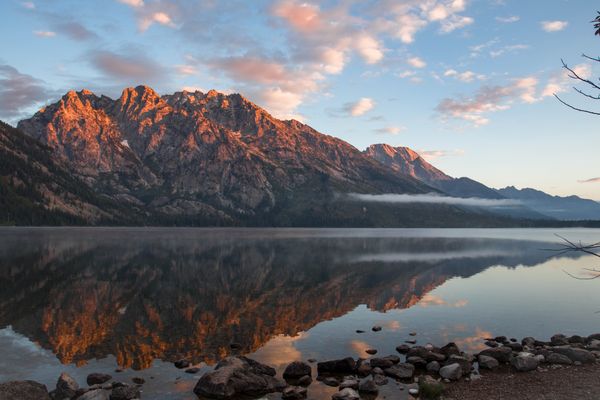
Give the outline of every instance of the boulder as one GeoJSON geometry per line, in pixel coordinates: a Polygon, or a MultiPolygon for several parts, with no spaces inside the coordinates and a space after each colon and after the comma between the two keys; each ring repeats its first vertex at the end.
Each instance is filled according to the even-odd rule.
{"type": "Polygon", "coordinates": [[[567,345],[569,344],[568,340],[566,336],[562,334],[556,334],[551,337],[550,341],[550,345],[553,346],[560,346],[567,345]]]}
{"type": "Polygon", "coordinates": [[[511,342],[510,342],[505,345],[505,346],[509,347],[513,351],[519,352],[523,351],[523,345],[519,343],[511,342]]]}
{"type": "MultiPolygon", "coordinates": [[[[352,357],[347,357],[347,358],[335,360],[331,360],[317,363],[317,368],[319,373],[351,373],[355,371],[356,366],[356,362],[352,357]]],[[[370,366],[373,366],[372,362],[370,366]]]]}
{"type": "Polygon", "coordinates": [[[285,369],[283,373],[283,378],[287,380],[288,379],[297,379],[306,375],[311,376],[311,366],[301,361],[294,361],[288,365],[285,369]]]}
{"type": "Polygon", "coordinates": [[[355,390],[350,388],[347,388],[333,394],[332,397],[333,400],[360,400],[360,398],[359,394],[355,390]]]}
{"type": "Polygon", "coordinates": [[[326,377],[322,379],[322,383],[328,386],[334,387],[338,387],[340,384],[340,382],[334,377],[326,377]]]}
{"type": "Polygon", "coordinates": [[[194,393],[200,397],[223,399],[227,399],[245,396],[259,396],[281,390],[286,386],[274,377],[276,373],[274,369],[270,367],[245,357],[228,357],[219,362],[214,370],[203,375],[197,383],[194,389],[194,393]]]}
{"type": "Polygon", "coordinates": [[[373,332],[378,332],[382,330],[382,327],[380,326],[373,326],[372,329],[373,332]]]}
{"type": "Polygon", "coordinates": [[[535,338],[531,337],[526,337],[522,339],[521,344],[524,346],[530,347],[534,347],[536,342],[535,338]]]}
{"type": "Polygon", "coordinates": [[[366,349],[365,352],[370,355],[374,355],[377,354],[378,351],[375,349],[366,349]]]}
{"type": "Polygon", "coordinates": [[[366,360],[361,360],[358,364],[358,365],[356,369],[357,374],[361,376],[365,376],[369,375],[372,371],[373,369],[369,362],[365,361],[366,360]]]}
{"type": "Polygon", "coordinates": [[[463,374],[461,367],[458,363],[452,363],[454,364],[447,365],[441,368],[439,371],[440,376],[445,379],[451,380],[458,380],[463,374]]]}
{"type": "Polygon", "coordinates": [[[596,333],[596,334],[589,335],[586,339],[586,342],[591,342],[593,340],[600,340],[600,333],[596,333]]]}
{"type": "Polygon", "coordinates": [[[472,363],[470,362],[468,358],[461,356],[455,355],[451,355],[444,364],[445,365],[450,365],[456,363],[458,363],[461,367],[461,368],[463,375],[468,375],[470,372],[472,368],[472,363]]]}
{"type": "Polygon", "coordinates": [[[59,377],[56,385],[55,396],[54,396],[56,400],[65,399],[70,399],[75,396],[79,388],[78,384],[70,375],[65,372],[63,372],[59,377]]]}
{"type": "Polygon", "coordinates": [[[446,358],[445,354],[438,353],[421,346],[417,346],[410,349],[407,354],[407,357],[419,357],[427,361],[436,361],[440,362],[445,360],[446,358]]]}
{"type": "Polygon", "coordinates": [[[50,400],[51,398],[45,385],[39,383],[34,381],[11,381],[0,384],[0,400],[50,400]]]}
{"type": "Polygon", "coordinates": [[[385,375],[398,379],[407,379],[412,378],[414,373],[415,369],[414,365],[407,363],[400,363],[384,370],[385,375]]]}
{"type": "Polygon", "coordinates": [[[415,367],[424,368],[426,367],[427,363],[423,358],[415,356],[411,357],[407,357],[406,362],[414,365],[415,367]]]}
{"type": "Polygon", "coordinates": [[[521,372],[525,372],[534,370],[537,368],[539,363],[537,358],[533,354],[529,353],[519,353],[516,357],[511,358],[511,364],[517,371],[521,372]]]}
{"type": "Polygon", "coordinates": [[[573,363],[570,358],[565,355],[560,354],[556,353],[550,353],[545,359],[546,362],[550,364],[560,364],[569,365],[573,363]]]}
{"type": "Polygon", "coordinates": [[[568,342],[572,344],[583,344],[585,343],[585,339],[582,337],[578,335],[574,335],[568,338],[568,342]]]}
{"type": "Polygon", "coordinates": [[[489,356],[483,355],[479,355],[478,359],[479,367],[485,369],[493,370],[499,366],[499,361],[494,358],[489,356]]]}
{"type": "Polygon", "coordinates": [[[80,396],[75,399],[79,400],[109,400],[110,398],[110,393],[108,390],[100,389],[92,389],[94,390],[89,390],[80,396]]]}
{"type": "Polygon", "coordinates": [[[369,379],[365,379],[360,382],[358,389],[359,393],[374,394],[374,395],[378,394],[378,389],[376,384],[373,380],[369,379]]]}
{"type": "Polygon", "coordinates": [[[437,361],[430,361],[426,366],[426,370],[429,372],[438,372],[441,367],[439,362],[437,361]]]}
{"type": "Polygon", "coordinates": [[[587,363],[591,363],[595,362],[595,358],[593,354],[589,351],[582,349],[567,347],[556,347],[551,350],[555,353],[561,354],[567,356],[571,361],[576,362],[587,363]]]}
{"type": "Polygon", "coordinates": [[[587,348],[588,349],[592,351],[596,351],[600,350],[600,340],[594,339],[593,339],[588,343],[587,348]]]}
{"type": "Polygon", "coordinates": [[[307,390],[305,387],[289,386],[284,389],[283,389],[281,398],[285,400],[286,399],[290,399],[295,400],[302,399],[306,398],[307,394],[307,390]]]}
{"type": "Polygon", "coordinates": [[[396,347],[396,351],[402,354],[406,354],[410,351],[411,347],[405,344],[402,344],[396,347]]]}
{"type": "Polygon", "coordinates": [[[306,387],[310,385],[312,383],[312,379],[311,376],[305,375],[297,380],[297,385],[300,386],[306,387]]]}
{"type": "Polygon", "coordinates": [[[385,385],[390,381],[383,375],[379,375],[375,374],[377,375],[373,375],[373,380],[375,383],[375,384],[379,386],[385,385]]]}
{"type": "Polygon", "coordinates": [[[112,376],[107,374],[99,373],[92,373],[87,376],[86,381],[88,385],[89,386],[98,384],[102,384],[112,379],[112,376]]]}
{"type": "Polygon", "coordinates": [[[484,344],[489,347],[494,348],[499,346],[499,344],[497,342],[493,341],[485,341],[484,344]]]}
{"type": "Polygon", "coordinates": [[[120,386],[113,389],[110,395],[110,400],[130,400],[139,399],[141,395],[139,388],[135,386],[126,385],[120,386]]]}
{"type": "Polygon", "coordinates": [[[458,347],[454,342],[450,342],[441,348],[439,352],[445,356],[448,357],[453,354],[456,355],[460,355],[460,351],[458,347]]]}
{"type": "Polygon", "coordinates": [[[394,365],[395,364],[394,360],[390,359],[386,357],[387,358],[373,358],[369,360],[370,365],[374,368],[377,367],[384,369],[388,368],[394,365]]]}
{"type": "Polygon", "coordinates": [[[177,360],[179,361],[174,362],[174,366],[179,369],[183,369],[188,367],[190,366],[190,362],[188,360],[184,359],[177,360]]]}
{"type": "Polygon", "coordinates": [[[512,348],[504,346],[499,347],[486,349],[480,352],[479,355],[483,355],[495,358],[497,360],[504,363],[509,362],[512,356],[512,348]]]}
{"type": "Polygon", "coordinates": [[[351,388],[355,390],[358,390],[359,386],[359,381],[355,379],[346,379],[340,383],[339,386],[340,390],[347,388],[351,388]]]}

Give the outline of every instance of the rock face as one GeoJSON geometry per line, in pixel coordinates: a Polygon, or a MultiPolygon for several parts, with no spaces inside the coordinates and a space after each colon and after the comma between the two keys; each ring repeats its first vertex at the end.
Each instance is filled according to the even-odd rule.
{"type": "Polygon", "coordinates": [[[281,390],[286,386],[275,378],[275,370],[272,368],[245,357],[228,357],[217,364],[214,371],[207,373],[201,377],[194,389],[196,396],[217,399],[229,399],[242,396],[259,396],[281,390]]]}
{"type": "MultiPolygon", "coordinates": [[[[212,91],[206,93],[185,91],[163,96],[146,86],[125,89],[116,101],[87,91],[70,91],[57,102],[42,109],[31,118],[22,121],[17,125],[20,130],[51,148],[56,158],[65,159],[74,172],[94,190],[129,207],[147,212],[159,219],[177,216],[197,217],[200,222],[271,224],[276,215],[281,224],[285,214],[288,226],[301,217],[307,222],[306,211],[311,210],[314,217],[342,218],[342,213],[328,210],[337,193],[353,192],[370,193],[425,193],[434,190],[413,177],[395,173],[342,140],[322,134],[295,120],[283,121],[277,119],[239,94],[226,95],[212,91]]],[[[361,205],[343,201],[341,211],[364,214],[361,205]]]]}
{"type": "Polygon", "coordinates": [[[0,383],[0,400],[51,400],[45,385],[32,381],[10,381],[12,382],[0,383]]]}

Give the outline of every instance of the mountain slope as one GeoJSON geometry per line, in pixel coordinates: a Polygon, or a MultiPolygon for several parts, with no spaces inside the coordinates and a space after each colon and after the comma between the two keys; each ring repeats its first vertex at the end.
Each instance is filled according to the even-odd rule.
{"type": "Polygon", "coordinates": [[[541,213],[560,220],[600,220],[600,203],[590,200],[581,198],[577,196],[559,197],[561,196],[553,196],[541,191],[529,188],[519,189],[512,186],[501,189],[497,192],[507,198],[514,199],[521,201],[524,205],[541,213]]]}
{"type": "MultiPolygon", "coordinates": [[[[3,122],[0,122],[0,224],[23,224],[30,225],[99,223],[114,220],[125,221],[129,218],[121,207],[107,199],[100,198],[83,182],[75,178],[64,162],[53,154],[50,148],[27,136],[3,122]]],[[[129,209],[128,215],[135,214],[129,209]]]]}
{"type": "MultiPolygon", "coordinates": [[[[407,147],[395,147],[385,144],[374,144],[365,149],[364,154],[378,161],[384,165],[400,174],[408,174],[441,191],[453,197],[464,198],[477,198],[497,200],[507,199],[495,190],[467,177],[454,178],[441,171],[422,158],[418,153],[407,147]]],[[[537,219],[550,219],[550,215],[544,215],[527,207],[519,205],[497,207],[487,207],[485,211],[514,218],[537,219]]]]}
{"type": "Polygon", "coordinates": [[[470,215],[460,208],[444,205],[378,205],[347,201],[341,193],[429,193],[436,190],[414,177],[392,171],[340,139],[325,135],[298,121],[280,121],[238,94],[225,95],[217,92],[180,92],[162,97],[146,86],[125,89],[117,101],[85,90],[69,92],[56,103],[43,108],[31,118],[21,121],[18,126],[22,131],[52,148],[55,156],[65,158],[72,170],[96,192],[127,207],[137,208],[165,223],[195,224],[223,224],[306,226],[392,226],[497,224],[495,217],[479,214],[470,215]]]}

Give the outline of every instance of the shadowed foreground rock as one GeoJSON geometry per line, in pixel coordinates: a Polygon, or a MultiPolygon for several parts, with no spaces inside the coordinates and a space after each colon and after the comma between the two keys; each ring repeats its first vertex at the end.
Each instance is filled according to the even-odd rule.
{"type": "Polygon", "coordinates": [[[12,381],[10,382],[0,384],[0,400],[51,400],[45,385],[32,381],[12,381]]]}
{"type": "Polygon", "coordinates": [[[214,371],[207,373],[201,377],[194,389],[196,396],[214,399],[230,399],[242,396],[260,396],[265,394],[283,390],[286,385],[275,378],[276,371],[272,368],[245,357],[228,357],[218,363],[214,371]]]}

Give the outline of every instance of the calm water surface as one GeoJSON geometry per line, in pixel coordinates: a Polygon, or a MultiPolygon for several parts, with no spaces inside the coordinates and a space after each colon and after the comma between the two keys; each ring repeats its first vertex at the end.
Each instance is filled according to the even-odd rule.
{"type": "MultiPolygon", "coordinates": [[[[359,229],[122,229],[86,228],[1,228],[0,239],[0,381],[33,379],[53,388],[60,372],[67,371],[83,384],[88,373],[125,370],[112,376],[125,382],[136,375],[145,378],[143,399],[195,399],[192,389],[200,375],[222,357],[232,354],[230,343],[240,344],[240,352],[282,370],[291,360],[324,359],[349,356],[366,357],[365,348],[377,348],[380,355],[391,354],[414,331],[419,344],[455,342],[467,351],[482,348],[482,337],[501,335],[546,339],[556,332],[586,335],[600,331],[600,280],[577,280],[567,275],[586,276],[586,268],[600,267],[600,259],[577,253],[559,255],[546,249],[558,248],[560,241],[554,234],[589,243],[600,241],[600,230],[584,229],[549,230],[359,229]],[[195,376],[174,368],[172,362],[185,356],[204,369],[195,376]],[[382,325],[382,332],[371,332],[372,325],[382,325]]],[[[334,389],[315,382],[309,388],[309,398],[329,398],[334,389]]],[[[379,394],[401,398],[398,388],[391,383],[379,394]]]]}

